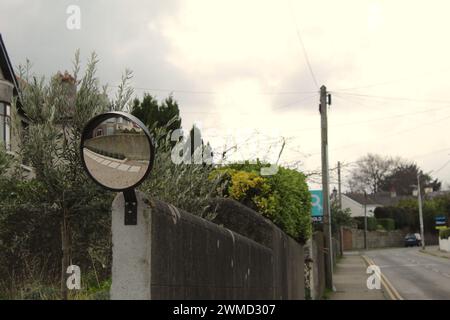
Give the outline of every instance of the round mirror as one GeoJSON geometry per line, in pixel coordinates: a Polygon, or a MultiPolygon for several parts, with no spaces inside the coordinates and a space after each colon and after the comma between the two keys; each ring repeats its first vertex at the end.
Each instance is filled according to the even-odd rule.
{"type": "Polygon", "coordinates": [[[94,181],[106,188],[115,191],[121,191],[135,187],[143,181],[149,173],[153,165],[154,149],[148,130],[140,120],[129,114],[121,112],[109,112],[92,118],[84,129],[81,139],[81,158],[86,170],[94,181]]]}

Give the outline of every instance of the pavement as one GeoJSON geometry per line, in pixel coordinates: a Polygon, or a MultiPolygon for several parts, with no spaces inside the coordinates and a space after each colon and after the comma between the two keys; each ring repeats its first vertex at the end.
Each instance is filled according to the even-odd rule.
{"type": "Polygon", "coordinates": [[[450,300],[450,263],[449,254],[441,252],[435,247],[427,247],[426,253],[421,252],[421,248],[415,247],[411,248],[399,248],[372,250],[366,251],[364,254],[372,260],[381,269],[381,273],[388,279],[403,299],[408,300],[414,299],[421,300],[450,300]]]}
{"type": "Polygon", "coordinates": [[[386,296],[384,288],[376,289],[368,289],[367,284],[367,280],[370,275],[366,273],[367,265],[360,252],[344,252],[344,256],[339,261],[334,269],[333,280],[335,291],[330,294],[330,300],[385,300],[386,296]]]}
{"type": "Polygon", "coordinates": [[[418,250],[422,253],[429,254],[434,256],[439,257],[450,259],[450,252],[441,251],[439,250],[439,246],[427,246],[425,250],[418,250]]]}

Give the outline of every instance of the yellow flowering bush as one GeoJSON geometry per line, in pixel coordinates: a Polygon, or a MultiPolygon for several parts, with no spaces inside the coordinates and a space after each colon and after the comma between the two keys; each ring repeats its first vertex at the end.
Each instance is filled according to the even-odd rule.
{"type": "Polygon", "coordinates": [[[280,167],[277,173],[271,176],[260,176],[260,168],[264,165],[260,163],[254,164],[245,163],[243,164],[233,164],[223,167],[215,169],[210,177],[217,177],[217,175],[222,175],[222,179],[226,182],[224,185],[224,194],[236,200],[253,209],[272,221],[276,224],[284,231],[300,242],[305,242],[309,237],[311,233],[311,219],[310,215],[311,201],[305,176],[298,171],[280,167]]]}

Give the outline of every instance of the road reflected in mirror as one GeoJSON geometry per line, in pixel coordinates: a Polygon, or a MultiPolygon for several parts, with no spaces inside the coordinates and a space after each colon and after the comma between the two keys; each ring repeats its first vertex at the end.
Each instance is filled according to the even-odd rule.
{"type": "Polygon", "coordinates": [[[88,132],[83,144],[83,155],[86,166],[93,178],[106,187],[114,189],[126,189],[138,183],[144,176],[150,164],[150,144],[149,139],[140,126],[134,122],[122,116],[114,115],[104,121],[88,132]]]}

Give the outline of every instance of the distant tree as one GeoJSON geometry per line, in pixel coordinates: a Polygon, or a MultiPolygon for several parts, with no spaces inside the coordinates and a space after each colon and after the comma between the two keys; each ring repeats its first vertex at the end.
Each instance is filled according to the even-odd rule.
{"type": "Polygon", "coordinates": [[[417,185],[417,176],[420,171],[421,188],[429,187],[433,188],[433,191],[438,191],[441,187],[441,183],[438,179],[434,179],[428,174],[422,172],[419,167],[415,164],[411,163],[412,164],[401,164],[396,167],[391,174],[387,175],[382,181],[380,187],[382,190],[387,191],[395,190],[398,195],[411,195],[414,189],[416,189],[415,185],[417,185]]]}
{"type": "Polygon", "coordinates": [[[349,183],[349,186],[352,192],[361,192],[365,191],[369,193],[375,193],[381,191],[381,185],[385,178],[392,173],[395,168],[398,167],[401,162],[399,158],[386,157],[379,155],[370,153],[365,156],[360,158],[356,163],[356,168],[352,170],[349,183]]]}
{"type": "Polygon", "coordinates": [[[156,128],[160,128],[164,127],[169,132],[181,128],[181,121],[178,103],[171,95],[163,101],[160,104],[157,99],[146,92],[141,102],[137,97],[133,102],[131,112],[131,113],[138,118],[152,131],[156,128]]]}
{"type": "Polygon", "coordinates": [[[338,204],[337,201],[333,201],[332,200],[330,210],[331,208],[331,215],[332,223],[331,221],[333,233],[336,233],[339,229],[340,226],[346,226],[350,227],[353,226],[354,222],[351,216],[351,211],[349,208],[341,209],[338,204]]]}

